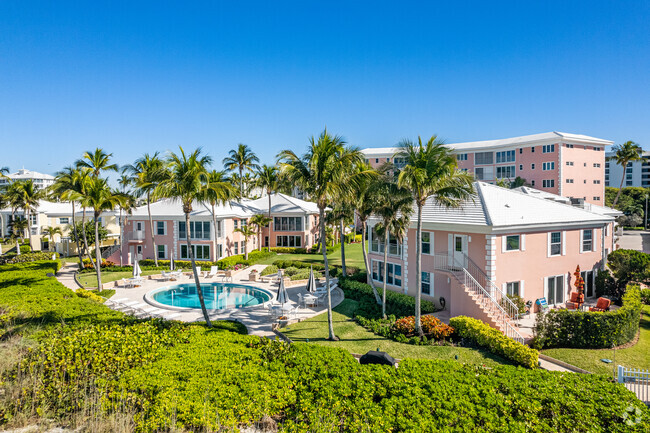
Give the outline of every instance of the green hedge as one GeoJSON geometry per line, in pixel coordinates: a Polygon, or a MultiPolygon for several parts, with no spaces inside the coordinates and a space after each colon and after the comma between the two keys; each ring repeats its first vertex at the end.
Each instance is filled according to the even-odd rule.
{"type": "Polygon", "coordinates": [[[627,343],[634,338],[639,329],[641,306],[641,299],[639,287],[630,285],[623,296],[623,306],[616,310],[605,312],[586,312],[562,309],[551,310],[545,314],[538,315],[535,327],[535,346],[541,348],[559,347],[578,348],[609,348],[627,343]]]}
{"type": "Polygon", "coordinates": [[[640,294],[641,302],[646,305],[650,305],[650,289],[648,288],[640,290],[640,294]]]}
{"type": "Polygon", "coordinates": [[[478,345],[487,349],[491,352],[511,360],[522,366],[529,368],[536,368],[538,365],[538,351],[513,340],[505,335],[500,331],[477,319],[464,316],[458,316],[450,318],[450,324],[455,330],[458,336],[472,341],[478,345]]]}
{"type": "Polygon", "coordinates": [[[284,247],[275,247],[270,249],[273,252],[284,254],[307,254],[308,252],[306,248],[284,247]]]}
{"type": "MultiPolygon", "coordinates": [[[[197,266],[208,268],[212,266],[219,266],[219,269],[227,269],[239,265],[250,266],[277,254],[273,252],[263,251],[251,251],[248,255],[248,260],[244,260],[244,255],[234,255],[220,260],[216,262],[208,261],[196,261],[197,266]]],[[[191,261],[187,260],[174,260],[175,267],[179,269],[191,269],[191,261]]],[[[154,260],[147,259],[139,261],[140,266],[152,267],[152,269],[156,269],[154,260]]],[[[158,260],[159,267],[168,269],[170,264],[170,260],[158,260]]]]}
{"type": "Polygon", "coordinates": [[[25,263],[39,261],[50,261],[53,255],[58,259],[59,255],[58,253],[48,252],[28,252],[20,255],[0,256],[0,265],[9,264],[25,263]]]}

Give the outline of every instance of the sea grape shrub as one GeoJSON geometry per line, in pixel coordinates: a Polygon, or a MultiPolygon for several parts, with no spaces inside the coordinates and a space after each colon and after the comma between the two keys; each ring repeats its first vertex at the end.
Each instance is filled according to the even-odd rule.
{"type": "MultiPolygon", "coordinates": [[[[421,316],[422,331],[428,339],[440,340],[448,338],[454,333],[454,329],[450,326],[445,324],[437,318],[429,315],[421,316]]],[[[392,331],[406,336],[411,337],[416,335],[415,322],[415,316],[409,316],[396,320],[393,324],[391,328],[392,331]]]]}

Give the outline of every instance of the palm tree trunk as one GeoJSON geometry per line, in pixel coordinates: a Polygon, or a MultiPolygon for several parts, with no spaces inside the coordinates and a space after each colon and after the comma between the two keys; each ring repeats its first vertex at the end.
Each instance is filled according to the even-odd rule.
{"type": "Polygon", "coordinates": [[[385,226],[384,228],[385,233],[384,238],[384,260],[383,269],[384,273],[383,278],[382,304],[382,317],[386,320],[386,297],[387,283],[388,265],[387,261],[388,257],[389,241],[389,232],[385,226]]]}
{"type": "Polygon", "coordinates": [[[190,225],[190,216],[189,212],[185,212],[185,219],[187,231],[186,242],[187,245],[196,286],[202,312],[205,319],[208,327],[211,328],[212,326],[205,304],[204,298],[200,283],[195,261],[194,254],[192,248],[191,242],[190,225]]]}
{"type": "Polygon", "coordinates": [[[362,236],[362,254],[364,259],[364,263],[367,275],[367,282],[371,287],[377,303],[378,305],[382,305],[382,301],[375,287],[371,277],[371,270],[369,267],[369,262],[366,245],[366,240],[367,224],[365,220],[361,220],[362,236]]]}
{"type": "Polygon", "coordinates": [[[98,219],[100,214],[95,211],[95,220],[94,224],[95,228],[95,244],[96,248],[95,252],[96,258],[96,268],[98,289],[96,290],[100,291],[102,290],[101,273],[101,253],[99,243],[99,230],[98,232],[99,221],[98,219]]]}
{"type": "Polygon", "coordinates": [[[623,184],[625,180],[626,174],[626,170],[627,164],[626,162],[623,166],[623,173],[620,185],[614,201],[612,206],[614,209],[619,199],[620,195],[622,191],[623,184]]]}
{"type": "Polygon", "coordinates": [[[152,217],[150,207],[150,193],[147,193],[147,205],[151,236],[153,247],[154,264],[157,268],[158,264],[158,257],[156,244],[152,217]]]}
{"type": "Polygon", "coordinates": [[[120,231],[119,235],[120,249],[120,267],[124,266],[123,265],[123,256],[122,258],[123,250],[123,224],[122,213],[122,209],[120,206],[120,217],[119,215],[120,221],[120,231]]]}
{"type": "Polygon", "coordinates": [[[417,204],[417,219],[416,242],[416,286],[415,309],[415,328],[418,335],[422,336],[423,334],[421,326],[421,281],[422,277],[421,272],[421,260],[422,256],[421,245],[421,237],[422,223],[421,219],[422,213],[422,205],[419,201],[417,204]]]}
{"type": "Polygon", "coordinates": [[[340,220],[340,228],[341,250],[342,272],[342,276],[346,277],[347,275],[345,257],[345,242],[344,221],[342,217],[340,220]]]}
{"type": "Polygon", "coordinates": [[[212,213],[213,233],[213,246],[214,262],[218,261],[217,240],[217,223],[215,211],[215,204],[213,201],[211,204],[212,213]]]}
{"type": "Polygon", "coordinates": [[[248,260],[248,236],[244,236],[245,240],[244,247],[244,259],[247,260],[248,260]]]}
{"type": "MultiPolygon", "coordinates": [[[[325,279],[327,298],[327,303],[328,325],[329,335],[328,339],[332,341],[336,341],[337,339],[334,332],[333,326],[332,305],[330,289],[330,277],[328,261],[326,250],[326,248],[322,248],[322,252],[323,256],[325,271],[325,279]]],[[[319,205],[319,214],[320,224],[321,238],[324,239],[325,237],[325,225],[324,206],[319,205]]],[[[321,241],[321,245],[323,244],[321,241]]]]}
{"type": "Polygon", "coordinates": [[[272,204],[271,195],[272,191],[270,189],[268,190],[267,191],[268,201],[269,203],[268,216],[270,220],[269,225],[268,235],[269,239],[269,245],[268,247],[270,252],[271,244],[271,230],[274,222],[272,217],[271,214],[271,208],[272,204]]]}
{"type": "Polygon", "coordinates": [[[240,203],[243,198],[243,169],[240,165],[239,169],[240,181],[240,203]]]}
{"type": "Polygon", "coordinates": [[[25,233],[31,247],[31,225],[29,209],[28,207],[25,207],[24,212],[26,216],[27,225],[26,226],[25,233]]]}
{"type": "Polygon", "coordinates": [[[78,269],[82,270],[83,268],[83,257],[82,252],[80,246],[80,240],[77,231],[76,225],[75,210],[75,205],[73,200],[72,205],[72,221],[73,231],[75,238],[77,249],[79,261],[80,268],[78,269]]]}
{"type": "Polygon", "coordinates": [[[84,244],[85,252],[91,263],[96,270],[96,265],[93,259],[89,249],[86,233],[85,222],[86,210],[84,206],[83,208],[82,221],[82,231],[84,244]]]}

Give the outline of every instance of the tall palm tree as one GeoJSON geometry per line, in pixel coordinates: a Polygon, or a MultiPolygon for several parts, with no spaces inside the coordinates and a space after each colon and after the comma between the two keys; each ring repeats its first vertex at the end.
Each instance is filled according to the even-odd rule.
{"type": "MultiPolygon", "coordinates": [[[[249,220],[249,224],[255,226],[257,231],[258,239],[258,250],[261,251],[262,247],[262,242],[261,238],[262,232],[263,227],[270,226],[272,219],[262,214],[256,214],[249,220]]],[[[269,237],[270,240],[270,234],[269,237]]]]}
{"type": "Polygon", "coordinates": [[[124,167],[120,176],[118,179],[118,184],[121,188],[120,192],[127,196],[124,205],[119,207],[119,226],[120,230],[119,234],[120,256],[120,266],[123,266],[123,248],[124,222],[123,213],[130,214],[137,204],[137,200],[134,194],[127,188],[132,185],[132,178],[126,174],[128,168],[124,167]]]}
{"type": "Polygon", "coordinates": [[[39,201],[45,197],[45,190],[38,188],[35,184],[32,179],[28,179],[14,182],[12,183],[16,185],[19,203],[19,207],[23,209],[26,219],[28,222],[28,226],[26,230],[26,237],[31,240],[30,232],[31,224],[30,217],[32,212],[38,207],[39,201]]]}
{"type": "Polygon", "coordinates": [[[55,227],[47,226],[43,228],[43,233],[52,239],[52,242],[54,242],[54,236],[57,235],[62,236],[63,234],[61,227],[55,227]]]}
{"type": "Polygon", "coordinates": [[[154,226],[150,207],[152,200],[156,200],[155,193],[157,187],[166,175],[164,162],[158,155],[158,151],[151,155],[146,153],[140,158],[135,161],[133,165],[126,165],[123,170],[131,176],[131,181],[135,188],[135,194],[139,197],[144,197],[147,203],[147,207],[151,240],[153,245],[154,265],[158,267],[158,258],[154,226]]]}
{"type": "Polygon", "coordinates": [[[21,240],[21,243],[24,239],[24,235],[25,231],[29,226],[28,221],[24,218],[18,218],[12,220],[11,227],[14,234],[14,236],[19,236],[21,240]]]}
{"type": "Polygon", "coordinates": [[[124,205],[126,198],[122,193],[113,191],[105,178],[92,178],[89,180],[81,203],[86,207],[92,208],[94,215],[95,241],[95,266],[97,277],[98,290],[102,290],[101,271],[101,264],[102,262],[101,253],[99,231],[99,221],[103,212],[115,209],[116,206],[124,205]]]}
{"type": "Polygon", "coordinates": [[[9,167],[5,166],[4,167],[0,167],[0,178],[8,178],[7,174],[10,172],[9,167]]]}
{"type": "Polygon", "coordinates": [[[235,232],[239,232],[240,233],[244,236],[245,240],[244,249],[243,247],[244,259],[248,261],[248,241],[249,237],[255,236],[256,232],[255,230],[251,228],[248,224],[244,225],[242,223],[241,227],[234,229],[235,232]]]}
{"type": "Polygon", "coordinates": [[[179,153],[171,153],[167,160],[168,176],[159,184],[160,195],[164,197],[177,198],[181,203],[185,217],[187,246],[202,311],[208,327],[212,327],[205,304],[203,293],[200,284],[191,242],[190,215],[193,209],[192,205],[194,201],[203,199],[203,192],[208,176],[208,167],[213,160],[208,156],[201,154],[201,149],[197,149],[190,154],[186,154],[183,148],[179,146],[179,153]]]}
{"type": "Polygon", "coordinates": [[[626,176],[626,168],[629,163],[635,161],[642,160],[642,148],[636,143],[632,141],[628,141],[613,147],[614,155],[609,159],[615,161],[617,165],[620,165],[623,169],[623,173],[619,189],[615,197],[612,207],[615,207],[619,199],[626,176]]]}
{"type": "Polygon", "coordinates": [[[238,170],[239,179],[240,201],[244,196],[244,172],[247,171],[252,172],[258,168],[259,159],[251,149],[246,145],[240,143],[237,148],[229,151],[229,156],[223,159],[224,167],[228,170],[238,170]]]}
{"type": "Polygon", "coordinates": [[[268,208],[269,228],[268,232],[269,242],[269,248],[271,244],[272,234],[271,236],[273,218],[271,214],[272,210],[272,194],[277,192],[279,190],[281,181],[279,172],[276,166],[270,166],[265,164],[260,166],[256,174],[256,186],[263,189],[266,193],[268,198],[268,208]]]}
{"type": "Polygon", "coordinates": [[[413,200],[408,190],[399,187],[394,183],[387,179],[377,188],[379,192],[374,213],[382,220],[374,227],[378,236],[383,236],[384,240],[384,255],[383,272],[382,313],[384,320],[386,317],[386,295],[388,271],[388,256],[390,235],[394,236],[398,244],[402,241],[408,229],[411,215],[413,211],[413,200]]]}
{"type": "MultiPolygon", "coordinates": [[[[310,198],[315,201],[319,209],[319,219],[321,244],[326,240],[325,217],[325,210],[327,205],[347,192],[352,193],[354,186],[360,179],[369,175],[369,173],[362,171],[353,172],[353,167],[359,164],[364,160],[360,150],[347,148],[344,140],[339,136],[331,136],[326,129],[317,138],[311,137],[308,150],[304,155],[299,157],[292,150],[284,150],[277,156],[281,164],[281,169],[291,182],[309,194],[310,198]]],[[[329,269],[326,248],[322,247],[327,293],[329,340],[337,340],[333,327],[329,269]]]]}
{"type": "Polygon", "coordinates": [[[61,201],[68,201],[71,203],[72,211],[72,228],[74,235],[78,253],[80,269],[83,269],[83,260],[76,223],[75,203],[81,198],[81,194],[79,192],[80,188],[78,184],[80,180],[80,174],[79,170],[72,167],[65,167],[64,169],[56,174],[54,183],[50,191],[51,195],[55,198],[61,201]]]}
{"type": "Polygon", "coordinates": [[[93,151],[87,151],[83,154],[82,158],[76,161],[75,164],[77,168],[88,169],[91,173],[92,177],[97,178],[101,175],[102,172],[109,171],[118,171],[118,165],[110,162],[113,153],[105,153],[102,148],[97,148],[93,151]]]}
{"type": "Polygon", "coordinates": [[[395,154],[395,158],[403,158],[405,164],[398,176],[398,185],[410,191],[417,207],[416,258],[416,290],[415,323],[417,332],[422,336],[421,321],[421,288],[422,278],[421,269],[422,247],[421,243],[422,235],[422,209],[431,196],[437,204],[447,207],[457,207],[473,193],[472,176],[457,169],[457,159],[444,144],[444,141],[433,135],[424,145],[420,136],[416,144],[409,140],[401,141],[399,151],[395,154]]]}
{"type": "Polygon", "coordinates": [[[203,195],[202,202],[210,204],[213,227],[213,251],[215,262],[218,258],[217,245],[217,218],[215,208],[217,204],[225,204],[236,195],[236,191],[233,187],[225,172],[213,170],[207,173],[205,187],[203,190],[203,195]]]}

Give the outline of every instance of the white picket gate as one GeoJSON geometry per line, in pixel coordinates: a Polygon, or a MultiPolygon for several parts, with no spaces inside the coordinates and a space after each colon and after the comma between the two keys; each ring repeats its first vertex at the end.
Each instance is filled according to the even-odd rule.
{"type": "Polygon", "coordinates": [[[638,399],[649,405],[650,405],[650,371],[646,370],[625,368],[624,366],[618,365],[618,382],[624,384],[626,388],[635,393],[638,399]]]}

